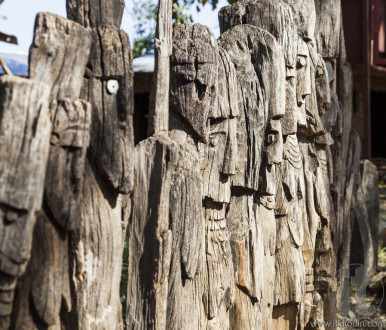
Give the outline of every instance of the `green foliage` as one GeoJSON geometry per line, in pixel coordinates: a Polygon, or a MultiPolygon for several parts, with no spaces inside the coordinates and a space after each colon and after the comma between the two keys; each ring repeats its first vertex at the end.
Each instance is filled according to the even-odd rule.
{"type": "Polygon", "coordinates": [[[147,54],[152,53],[154,46],[154,37],[156,25],[157,9],[157,4],[152,0],[133,0],[133,16],[136,22],[134,26],[136,33],[137,37],[134,41],[133,48],[133,54],[134,58],[147,54]]]}
{"type": "MultiPolygon", "coordinates": [[[[154,39],[158,6],[158,1],[154,0],[133,0],[133,16],[136,22],[135,27],[137,37],[134,41],[133,48],[133,54],[134,58],[144,55],[152,53],[154,48],[154,39]]],[[[219,0],[173,0],[173,24],[175,25],[187,22],[193,22],[191,11],[192,6],[196,5],[196,10],[200,11],[201,6],[208,4],[214,9],[216,8],[219,0]]],[[[238,0],[228,0],[229,3],[233,3],[238,0]]]]}
{"type": "Polygon", "coordinates": [[[384,266],[386,263],[386,247],[382,248],[379,247],[378,250],[378,263],[380,266],[384,266]]]}

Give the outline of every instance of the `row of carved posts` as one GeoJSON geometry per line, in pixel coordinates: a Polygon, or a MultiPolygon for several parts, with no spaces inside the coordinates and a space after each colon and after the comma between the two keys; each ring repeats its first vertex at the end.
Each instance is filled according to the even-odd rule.
{"type": "Polygon", "coordinates": [[[125,327],[131,329],[303,329],[312,321],[333,321],[341,294],[341,283],[335,276],[338,269],[348,266],[353,214],[353,202],[359,165],[359,138],[352,128],[352,86],[350,65],[346,62],[340,0],[241,0],[219,11],[221,35],[218,41],[207,26],[187,24],[175,26],[172,37],[172,0],[160,0],[155,55],[156,61],[150,111],[148,138],[134,146],[133,113],[133,71],[129,37],[120,28],[124,7],[124,0],[67,0],[68,19],[45,13],[38,14],[29,57],[29,79],[3,76],[0,81],[0,329],[118,329],[125,327]],[[122,307],[119,290],[122,268],[122,254],[126,236],[129,255],[126,306],[122,307]],[[126,320],[122,320],[122,308],[126,308],[126,320]]]}

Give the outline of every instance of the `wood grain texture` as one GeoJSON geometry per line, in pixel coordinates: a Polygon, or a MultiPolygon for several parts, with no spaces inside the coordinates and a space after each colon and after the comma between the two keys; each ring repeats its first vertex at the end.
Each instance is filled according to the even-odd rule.
{"type": "Polygon", "coordinates": [[[122,256],[126,231],[131,210],[131,192],[133,188],[134,152],[133,109],[133,80],[132,57],[128,35],[119,29],[125,3],[120,0],[112,2],[104,1],[69,1],[67,3],[68,17],[88,28],[92,37],[92,45],[80,96],[91,104],[92,109],[90,133],[90,146],[87,154],[85,183],[80,214],[80,226],[70,237],[71,292],[73,299],[73,307],[71,313],[63,320],[68,328],[88,328],[97,329],[114,328],[119,329],[123,328],[122,311],[119,288],[122,266],[122,256]]]}
{"type": "MultiPolygon", "coordinates": [[[[360,146],[359,136],[352,129],[352,70],[346,59],[340,2],[304,0],[241,0],[219,11],[221,36],[218,41],[207,26],[189,23],[177,25],[172,35],[171,0],[160,0],[149,137],[134,147],[133,126],[133,81],[132,58],[128,36],[120,28],[124,1],[67,0],[68,16],[77,23],[45,13],[37,15],[34,40],[30,53],[30,76],[49,85],[47,91],[34,81],[34,89],[41,90],[50,106],[50,117],[46,106],[47,140],[51,143],[47,169],[42,172],[37,167],[41,156],[14,148],[35,125],[19,132],[23,116],[33,110],[42,112],[44,100],[35,96],[26,101],[20,94],[26,81],[17,81],[13,90],[7,78],[0,78],[0,84],[6,92],[0,95],[0,107],[5,104],[0,123],[0,137],[12,162],[20,158],[24,176],[13,171],[5,159],[1,161],[0,186],[0,233],[6,240],[0,240],[0,328],[8,328],[13,305],[12,328],[31,329],[121,329],[125,326],[132,329],[303,329],[311,326],[310,321],[332,321],[336,319],[336,304],[343,295],[343,282],[336,275],[337,271],[348,267],[357,199],[357,214],[369,242],[376,234],[376,224],[371,225],[367,218],[376,216],[376,194],[368,192],[376,182],[376,174],[369,165],[362,170],[363,180],[358,182],[360,146]],[[119,289],[126,227],[128,231],[128,279],[126,320],[122,320],[122,308],[119,289]],[[27,274],[17,282],[28,261],[33,230],[34,242],[27,274]],[[35,215],[41,204],[43,185],[45,190],[43,208],[35,215]]],[[[366,254],[369,274],[374,269],[375,247],[366,254]]]]}
{"type": "Polygon", "coordinates": [[[263,142],[268,121],[268,109],[278,115],[284,111],[285,105],[284,95],[285,75],[284,58],[280,47],[272,35],[265,31],[249,25],[236,27],[224,33],[219,40],[220,44],[228,53],[235,66],[239,83],[239,109],[244,109],[239,116],[237,132],[238,148],[238,171],[232,179],[232,185],[254,190],[258,190],[259,174],[263,148],[263,142]],[[283,81],[276,85],[275,81],[283,81]]]}
{"type": "Polygon", "coordinates": [[[132,58],[129,39],[126,33],[113,26],[105,25],[92,30],[92,45],[86,77],[83,86],[81,97],[91,103],[93,111],[92,117],[90,150],[98,167],[114,189],[124,193],[131,192],[133,182],[132,154],[134,146],[132,120],[133,108],[133,83],[132,58]],[[116,92],[109,90],[108,84],[116,84],[119,88],[116,92]]]}
{"type": "Polygon", "coordinates": [[[297,51],[296,41],[298,37],[297,25],[295,21],[294,13],[290,5],[281,0],[277,1],[271,0],[260,0],[258,1],[239,1],[235,4],[231,6],[226,6],[221,9],[219,13],[219,18],[221,33],[237,25],[248,24],[261,28],[272,34],[283,48],[286,60],[286,65],[290,68],[295,68],[295,62],[297,51]]]}
{"type": "Polygon", "coordinates": [[[86,27],[95,28],[102,25],[109,25],[114,26],[118,28],[120,27],[124,10],[125,4],[123,0],[115,0],[112,2],[109,0],[69,0],[66,1],[67,15],[69,19],[73,20],[86,27]]]}
{"type": "Polygon", "coordinates": [[[374,276],[374,273],[377,266],[378,254],[378,237],[379,215],[379,203],[378,172],[376,166],[366,159],[365,161],[361,161],[359,179],[359,187],[356,193],[355,214],[355,223],[356,231],[354,231],[353,238],[357,243],[357,244],[351,246],[351,262],[358,262],[365,267],[364,269],[366,276],[374,276]]]}
{"type": "Polygon", "coordinates": [[[172,26],[173,22],[172,18],[173,14],[173,0],[159,0],[156,31],[155,34],[155,64],[153,78],[153,86],[151,91],[150,100],[148,135],[150,136],[156,133],[161,134],[167,134],[168,130],[169,98],[169,93],[164,91],[169,91],[170,83],[170,57],[172,53],[172,26]]]}
{"type": "Polygon", "coordinates": [[[17,280],[24,272],[30,257],[33,233],[36,219],[35,212],[40,210],[43,196],[44,180],[48,156],[51,125],[49,114],[49,87],[44,83],[13,76],[2,76],[0,80],[0,149],[1,153],[0,167],[1,171],[0,178],[1,185],[0,192],[0,212],[1,216],[0,227],[0,298],[1,302],[0,329],[8,329],[17,280]]]}
{"type": "Polygon", "coordinates": [[[281,0],[291,6],[294,12],[295,21],[296,23],[298,32],[300,37],[307,42],[314,41],[315,37],[316,19],[316,13],[315,4],[314,0],[281,0]]]}
{"type": "Polygon", "coordinates": [[[315,33],[316,43],[319,53],[325,58],[338,58],[340,51],[340,38],[341,36],[340,31],[342,22],[341,19],[341,1],[329,1],[315,0],[316,18],[317,16],[316,22],[315,33]]]}
{"type": "Polygon", "coordinates": [[[16,298],[16,308],[13,318],[13,326],[17,328],[40,328],[45,325],[52,326],[60,326],[62,322],[60,315],[61,310],[69,311],[71,307],[68,235],[67,230],[75,230],[80,224],[79,216],[81,205],[85,160],[90,138],[89,133],[91,121],[91,105],[78,99],[91,45],[91,35],[83,26],[58,16],[41,12],[36,19],[33,43],[30,50],[30,77],[46,82],[51,89],[50,103],[52,126],[49,155],[45,183],[43,210],[37,214],[37,224],[35,228],[32,254],[27,273],[19,283],[16,298]]]}
{"type": "Polygon", "coordinates": [[[185,125],[188,133],[207,144],[209,131],[207,124],[208,116],[213,110],[217,108],[218,80],[218,72],[219,52],[217,42],[212,32],[207,27],[200,24],[184,24],[178,26],[174,29],[173,40],[173,53],[171,59],[171,78],[170,111],[179,115],[183,123],[172,124],[179,118],[174,115],[170,120],[170,130],[176,127],[180,129],[185,125]]]}
{"type": "Polygon", "coordinates": [[[131,210],[131,204],[128,196],[119,194],[110,188],[107,182],[103,182],[97,168],[92,164],[92,160],[88,159],[86,163],[83,195],[80,214],[81,220],[81,227],[71,234],[69,238],[70,243],[71,291],[73,304],[71,312],[63,321],[66,327],[84,329],[104,329],[111,326],[118,329],[123,327],[122,320],[122,306],[120,300],[119,289],[122,267],[122,256],[126,226],[131,210]]]}
{"type": "Polygon", "coordinates": [[[82,83],[82,79],[87,61],[91,41],[89,32],[80,25],[59,16],[47,13],[40,13],[36,16],[33,41],[30,48],[29,65],[29,74],[31,78],[48,84],[51,89],[51,102],[63,101],[68,98],[71,99],[78,98],[82,83]]]}
{"type": "MultiPolygon", "coordinates": [[[[168,325],[173,328],[178,326],[186,316],[179,313],[181,306],[176,299],[181,299],[185,296],[184,303],[194,302],[194,295],[188,296],[183,294],[184,289],[181,281],[188,281],[194,277],[196,273],[201,248],[203,244],[202,237],[203,230],[202,223],[200,175],[197,150],[195,158],[187,158],[184,148],[168,138],[159,136],[150,138],[140,143],[136,148],[135,181],[133,196],[133,202],[134,206],[129,228],[130,233],[129,248],[129,273],[131,278],[128,284],[128,296],[132,298],[127,311],[127,323],[129,327],[144,329],[149,328],[164,328],[168,325]],[[165,301],[170,301],[170,306],[166,309],[165,301]],[[181,204],[176,208],[173,203],[177,201],[181,204]],[[187,205],[187,195],[191,200],[187,205]],[[185,216],[185,221],[181,221],[181,216],[185,216]],[[196,195],[196,200],[191,198],[196,195]]],[[[187,145],[191,152],[195,150],[187,145]]]]}
{"type": "Polygon", "coordinates": [[[129,274],[151,274],[147,283],[143,282],[142,276],[135,275],[128,289],[128,295],[134,297],[135,305],[128,305],[127,321],[130,327],[149,328],[194,329],[199,328],[229,328],[228,312],[234,302],[234,283],[233,266],[225,210],[230,198],[230,176],[235,173],[237,152],[236,129],[236,117],[239,113],[237,98],[236,74],[233,64],[225,51],[219,48],[211,32],[201,25],[182,24],[175,30],[171,65],[172,69],[170,124],[169,138],[157,134],[136,146],[137,155],[134,191],[134,206],[131,226],[130,251],[134,251],[129,258],[129,274]],[[192,104],[185,100],[193,100],[205,113],[191,119],[192,104]],[[163,241],[156,231],[168,227],[167,241],[163,241]],[[167,298],[167,310],[160,305],[167,298]],[[166,247],[168,252],[159,257],[166,247]],[[211,54],[208,61],[206,54],[211,54]]]}
{"type": "Polygon", "coordinates": [[[45,169],[48,151],[47,137],[50,133],[51,125],[49,118],[48,103],[49,90],[46,84],[10,76],[3,76],[1,80],[1,127],[1,154],[8,160],[1,162],[0,180],[1,184],[0,191],[0,197],[1,203],[21,210],[30,211],[40,209],[42,198],[42,186],[44,182],[45,169]],[[15,165],[9,167],[8,162],[15,165]],[[24,178],[20,173],[25,173],[24,178]]]}

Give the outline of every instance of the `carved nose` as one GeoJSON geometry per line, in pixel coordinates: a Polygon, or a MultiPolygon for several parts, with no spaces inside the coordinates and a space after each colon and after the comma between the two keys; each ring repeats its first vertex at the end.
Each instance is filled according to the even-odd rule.
{"type": "Polygon", "coordinates": [[[305,102],[306,96],[309,94],[303,94],[298,100],[298,106],[300,106],[304,104],[305,104],[305,102]]]}

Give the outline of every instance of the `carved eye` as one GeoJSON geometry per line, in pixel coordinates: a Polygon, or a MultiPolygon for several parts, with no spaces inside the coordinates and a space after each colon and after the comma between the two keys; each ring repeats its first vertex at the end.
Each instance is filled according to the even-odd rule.
{"type": "Polygon", "coordinates": [[[50,58],[54,58],[56,54],[56,49],[53,47],[51,46],[47,48],[47,56],[50,58]]]}
{"type": "Polygon", "coordinates": [[[5,215],[5,218],[8,223],[12,223],[16,221],[19,217],[18,213],[16,211],[8,210],[5,215]]]}
{"type": "Polygon", "coordinates": [[[306,58],[301,56],[299,56],[297,60],[297,69],[299,69],[305,66],[306,64],[306,58]]]}
{"type": "Polygon", "coordinates": [[[322,67],[318,67],[316,71],[316,76],[317,78],[321,77],[324,73],[324,71],[322,67]]]}
{"type": "Polygon", "coordinates": [[[119,89],[119,84],[117,80],[112,79],[107,82],[107,89],[110,94],[117,94],[117,93],[119,89]]]}
{"type": "Polygon", "coordinates": [[[271,144],[277,141],[277,135],[279,134],[272,133],[268,135],[267,139],[267,143],[270,144],[271,144]]]}
{"type": "Polygon", "coordinates": [[[221,136],[219,133],[212,133],[214,134],[210,134],[209,145],[210,147],[214,147],[219,143],[221,136]]]}

